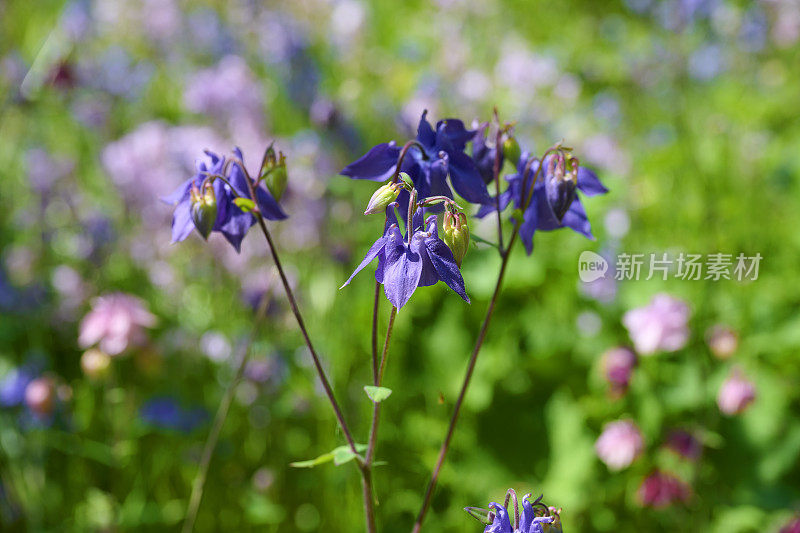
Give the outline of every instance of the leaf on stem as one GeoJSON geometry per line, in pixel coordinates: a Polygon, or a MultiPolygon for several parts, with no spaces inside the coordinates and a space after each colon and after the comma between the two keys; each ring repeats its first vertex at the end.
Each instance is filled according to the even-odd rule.
{"type": "Polygon", "coordinates": [[[378,403],[384,400],[390,396],[393,390],[384,387],[368,386],[364,386],[364,390],[367,395],[374,403],[378,403]]]}

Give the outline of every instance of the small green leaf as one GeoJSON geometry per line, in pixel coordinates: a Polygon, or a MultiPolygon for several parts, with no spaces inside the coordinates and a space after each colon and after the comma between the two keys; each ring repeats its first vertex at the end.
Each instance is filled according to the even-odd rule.
{"type": "Polygon", "coordinates": [[[364,389],[367,395],[373,402],[378,403],[384,400],[390,396],[393,390],[384,387],[368,386],[364,386],[364,389]]]}
{"type": "Polygon", "coordinates": [[[252,211],[255,207],[254,201],[248,198],[239,197],[233,200],[234,204],[238,206],[242,211],[247,212],[252,211]]]}
{"type": "MultiPolygon", "coordinates": [[[[344,445],[336,448],[330,452],[321,455],[314,459],[289,463],[290,466],[296,468],[311,468],[329,462],[333,461],[337,466],[348,462],[356,457],[348,445],[344,445]]],[[[356,450],[360,453],[366,450],[367,446],[363,444],[356,444],[356,450]]]]}

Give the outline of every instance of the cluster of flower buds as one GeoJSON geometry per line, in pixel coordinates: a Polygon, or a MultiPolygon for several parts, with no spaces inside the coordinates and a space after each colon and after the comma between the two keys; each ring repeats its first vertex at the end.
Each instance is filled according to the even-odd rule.
{"type": "Polygon", "coordinates": [[[533,501],[529,501],[530,493],[522,497],[522,511],[520,515],[518,499],[516,493],[513,489],[508,489],[503,505],[493,502],[489,505],[489,509],[466,507],[465,511],[471,516],[486,525],[483,533],[562,533],[562,526],[560,518],[561,509],[550,507],[543,503],[541,495],[533,501]],[[513,524],[509,513],[509,503],[513,503],[513,524]]]}
{"type": "Polygon", "coordinates": [[[259,181],[263,181],[265,185],[275,199],[279,202],[287,187],[288,179],[285,154],[281,151],[275,152],[272,144],[270,144],[264,154],[259,174],[259,181]]]}
{"type": "Polygon", "coordinates": [[[564,148],[559,148],[554,155],[550,156],[547,161],[547,171],[545,177],[545,187],[546,197],[554,214],[560,223],[575,199],[577,184],[577,177],[579,162],[575,157],[564,148]]]}
{"type": "Polygon", "coordinates": [[[218,213],[217,201],[211,180],[207,179],[202,182],[200,187],[193,185],[190,190],[190,214],[193,224],[205,241],[213,229],[217,219],[218,213]]]}

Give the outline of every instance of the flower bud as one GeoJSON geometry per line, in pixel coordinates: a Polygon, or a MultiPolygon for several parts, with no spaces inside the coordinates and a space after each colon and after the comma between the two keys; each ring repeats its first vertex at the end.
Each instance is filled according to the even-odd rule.
{"type": "Polygon", "coordinates": [[[92,380],[101,380],[108,376],[110,370],[111,358],[108,354],[98,349],[88,349],[82,356],[80,362],[82,370],[86,376],[92,380]]]}
{"type": "Polygon", "coordinates": [[[288,175],[286,167],[285,155],[279,151],[277,161],[273,150],[271,158],[268,155],[268,160],[262,172],[265,172],[264,181],[267,188],[276,200],[280,200],[286,189],[288,181],[288,175]]]}
{"type": "Polygon", "coordinates": [[[195,227],[204,239],[207,239],[215,224],[217,216],[217,203],[213,188],[210,182],[205,182],[202,186],[202,191],[193,185],[190,193],[191,203],[190,214],[195,227]]]}
{"type": "Polygon", "coordinates": [[[54,385],[51,379],[46,377],[40,377],[30,382],[25,389],[25,401],[26,405],[31,411],[37,415],[44,416],[48,415],[53,411],[54,405],[54,385]]]}
{"type": "Polygon", "coordinates": [[[519,144],[514,136],[507,133],[504,135],[502,147],[502,152],[505,158],[514,166],[516,166],[521,156],[521,149],[519,144]]]}
{"type": "Polygon", "coordinates": [[[738,337],[736,332],[729,327],[718,324],[708,330],[706,334],[706,341],[714,356],[722,360],[729,359],[736,351],[738,347],[738,337]]]}
{"type": "Polygon", "coordinates": [[[400,183],[388,183],[385,184],[375,191],[370,199],[364,214],[367,215],[386,212],[385,211],[388,205],[396,200],[400,191],[404,186],[400,183]]]}
{"type": "Polygon", "coordinates": [[[545,180],[545,189],[547,201],[558,221],[561,222],[572,203],[576,194],[578,161],[570,156],[566,159],[562,152],[558,154],[549,158],[547,174],[545,180]]]}
{"type": "Polygon", "coordinates": [[[469,228],[467,223],[466,216],[460,212],[454,213],[446,211],[444,217],[444,222],[443,226],[444,232],[444,241],[452,251],[456,263],[460,267],[463,259],[467,252],[470,238],[469,228]]]}

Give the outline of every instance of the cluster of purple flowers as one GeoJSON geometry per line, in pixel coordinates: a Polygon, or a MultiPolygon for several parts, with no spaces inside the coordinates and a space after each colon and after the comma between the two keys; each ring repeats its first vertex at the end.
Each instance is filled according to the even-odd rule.
{"type": "Polygon", "coordinates": [[[507,142],[491,144],[487,141],[488,122],[474,130],[468,130],[460,119],[439,120],[434,128],[428,121],[426,110],[420,119],[416,137],[401,147],[393,142],[377,144],[363,156],[343,169],[340,174],[356,179],[395,183],[402,172],[409,177],[409,186],[377,207],[370,203],[369,213],[386,209],[387,221],[383,235],[375,242],[353,275],[377,257],[376,280],[383,284],[387,298],[398,308],[403,307],[417,287],[431,285],[441,280],[469,303],[459,269],[468,238],[468,230],[461,230],[460,220],[465,220],[454,200],[453,190],[465,201],[478,206],[477,216],[482,217],[492,212],[503,210],[511,204],[525,211],[519,225],[519,234],[528,254],[532,251],[534,234],[537,229],[546,231],[568,227],[592,239],[590,225],[584,209],[575,193],[576,189],[589,196],[608,192],[593,172],[581,166],[566,148],[556,147],[548,151],[543,162],[526,152],[521,152],[507,125],[500,133],[507,142]],[[444,241],[438,237],[436,216],[424,217],[424,210],[436,211],[438,207],[426,204],[425,199],[441,199],[448,207],[445,222],[457,220],[458,239],[446,231],[444,241]],[[506,160],[516,163],[516,173],[505,177],[509,187],[495,199],[489,194],[487,185],[495,179],[506,160]],[[412,218],[404,238],[396,224],[395,207],[404,219],[412,218]],[[472,155],[466,153],[467,143],[472,143],[472,155]],[[418,228],[428,230],[416,234],[418,228]]]}

